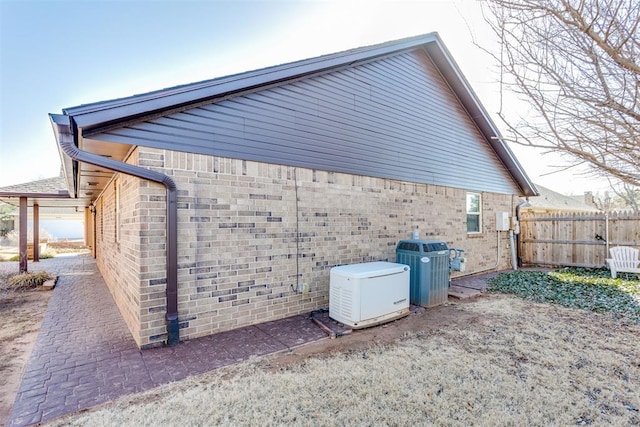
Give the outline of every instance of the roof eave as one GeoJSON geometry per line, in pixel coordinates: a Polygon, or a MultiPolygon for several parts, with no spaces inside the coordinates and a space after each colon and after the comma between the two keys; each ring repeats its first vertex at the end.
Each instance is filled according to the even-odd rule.
{"type": "MultiPolygon", "coordinates": [[[[63,111],[67,118],[66,127],[70,124],[69,116],[77,127],[76,132],[78,138],[105,128],[116,126],[150,116],[239,93],[355,64],[419,47],[424,47],[487,141],[519,187],[521,196],[536,196],[538,192],[484,108],[437,33],[422,35],[327,55],[234,75],[166,89],[130,97],[64,109],[63,111]]],[[[73,184],[70,173],[66,164],[65,173],[69,183],[73,184]]],[[[68,188],[76,188],[72,184],[68,188]]]]}
{"type": "Polygon", "coordinates": [[[512,176],[520,188],[522,196],[534,196],[538,195],[537,189],[520,164],[511,150],[505,142],[497,127],[464,76],[451,54],[437,34],[436,33],[434,43],[425,44],[425,49],[436,65],[447,82],[476,124],[488,143],[493,149],[505,167],[512,176]]]}
{"type": "Polygon", "coordinates": [[[229,95],[234,93],[264,86],[330,70],[349,65],[359,61],[372,59],[404,50],[411,49],[439,39],[435,32],[405,39],[364,47],[281,65],[171,88],[125,98],[68,108],[62,111],[67,115],[72,116],[76,125],[84,131],[96,128],[113,125],[123,121],[129,121],[133,118],[155,114],[167,110],[229,95]]]}
{"type": "Polygon", "coordinates": [[[75,174],[74,170],[73,161],[70,157],[66,156],[60,147],[59,142],[61,133],[70,133],[70,117],[65,115],[53,114],[49,114],[50,120],[54,131],[54,135],[62,166],[63,173],[67,184],[67,188],[71,190],[73,194],[73,197],[77,197],[77,189],[75,184],[76,180],[74,174],[75,174]]]}

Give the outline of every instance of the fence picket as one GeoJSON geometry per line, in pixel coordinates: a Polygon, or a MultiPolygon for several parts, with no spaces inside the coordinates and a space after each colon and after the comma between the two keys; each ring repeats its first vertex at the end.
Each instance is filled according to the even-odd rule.
{"type": "Polygon", "coordinates": [[[521,213],[521,231],[519,239],[521,257],[525,265],[548,265],[594,267],[601,267],[605,265],[607,256],[607,247],[616,246],[625,246],[640,247],[640,214],[626,211],[605,213],[583,212],[564,212],[548,213],[528,212],[521,213]],[[608,236],[606,224],[608,219],[608,236]]]}

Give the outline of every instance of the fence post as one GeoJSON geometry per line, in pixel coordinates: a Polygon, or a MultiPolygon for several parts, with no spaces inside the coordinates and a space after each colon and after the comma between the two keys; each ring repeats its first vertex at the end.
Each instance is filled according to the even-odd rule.
{"type": "Polygon", "coordinates": [[[609,254],[609,213],[605,211],[605,253],[604,260],[605,258],[605,261],[609,254]]]}

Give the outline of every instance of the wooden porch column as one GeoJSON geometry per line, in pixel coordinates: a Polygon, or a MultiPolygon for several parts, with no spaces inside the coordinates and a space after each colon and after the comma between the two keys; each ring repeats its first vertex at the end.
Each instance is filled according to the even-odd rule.
{"type": "Polygon", "coordinates": [[[84,244],[91,248],[92,253],[94,252],[93,247],[94,249],[93,230],[93,224],[92,209],[89,207],[85,207],[84,212],[84,244]]]}
{"type": "Polygon", "coordinates": [[[39,262],[39,230],[39,205],[35,203],[33,205],[33,262],[39,262]]]}
{"type": "Polygon", "coordinates": [[[27,223],[28,219],[27,202],[27,197],[20,197],[19,200],[19,273],[27,273],[27,223]]]}

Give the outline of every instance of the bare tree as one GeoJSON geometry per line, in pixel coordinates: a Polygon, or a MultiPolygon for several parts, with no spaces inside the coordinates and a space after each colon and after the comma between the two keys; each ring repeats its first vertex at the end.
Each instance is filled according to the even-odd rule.
{"type": "Polygon", "coordinates": [[[13,229],[14,217],[12,214],[18,210],[13,206],[0,202],[0,238],[3,238],[13,229]]]}
{"type": "Polygon", "coordinates": [[[640,43],[638,32],[640,21],[640,0],[486,0],[483,4],[485,18],[502,43],[501,53],[493,55],[501,64],[501,88],[515,92],[528,103],[529,111],[514,111],[501,107],[499,114],[507,126],[509,138],[521,144],[567,155],[574,164],[589,164],[597,174],[616,178],[633,186],[640,187],[640,43]]]}
{"type": "Polygon", "coordinates": [[[634,187],[626,183],[622,183],[621,185],[617,186],[611,185],[612,189],[616,196],[616,202],[617,207],[624,209],[629,209],[636,213],[640,213],[640,188],[634,187]]]}

